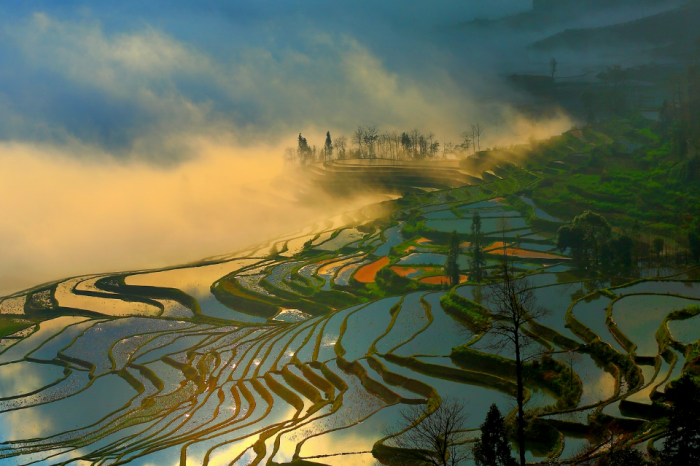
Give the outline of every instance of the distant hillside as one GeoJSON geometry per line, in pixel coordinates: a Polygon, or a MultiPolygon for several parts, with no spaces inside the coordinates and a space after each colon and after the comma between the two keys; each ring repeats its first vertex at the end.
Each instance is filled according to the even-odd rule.
{"type": "Polygon", "coordinates": [[[588,14],[593,14],[605,11],[628,7],[659,6],[678,4],[673,0],[533,0],[533,9],[494,20],[478,19],[457,25],[457,28],[503,26],[515,29],[528,30],[535,30],[551,26],[559,22],[567,22],[588,14]]]}
{"type": "Polygon", "coordinates": [[[637,20],[611,26],[585,29],[569,29],[532,44],[528,48],[544,51],[565,48],[573,50],[585,50],[590,48],[611,47],[635,45],[642,47],[657,47],[686,49],[700,37],[700,1],[696,0],[687,5],[668,11],[637,20]]]}
{"type": "Polygon", "coordinates": [[[578,11],[582,10],[591,11],[598,11],[612,8],[616,8],[630,6],[638,6],[641,4],[662,4],[667,2],[664,0],[648,0],[644,1],[636,0],[533,0],[533,10],[537,12],[547,12],[569,10],[573,10],[578,11]]]}

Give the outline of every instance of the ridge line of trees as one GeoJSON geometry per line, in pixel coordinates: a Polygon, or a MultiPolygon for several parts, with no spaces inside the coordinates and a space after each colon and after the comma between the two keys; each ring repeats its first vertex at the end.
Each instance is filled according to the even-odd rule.
{"type": "Polygon", "coordinates": [[[358,126],[349,138],[344,135],[337,136],[334,140],[328,130],[323,146],[310,145],[306,138],[300,132],[297,139],[297,147],[287,147],[284,152],[285,162],[306,165],[334,160],[353,159],[366,159],[382,158],[394,160],[407,160],[446,159],[450,154],[459,158],[466,157],[470,153],[475,154],[481,150],[481,140],[485,133],[485,126],[478,122],[460,135],[462,139],[459,145],[448,141],[440,142],[432,131],[425,134],[416,129],[399,133],[395,130],[382,133],[374,125],[358,126]]]}

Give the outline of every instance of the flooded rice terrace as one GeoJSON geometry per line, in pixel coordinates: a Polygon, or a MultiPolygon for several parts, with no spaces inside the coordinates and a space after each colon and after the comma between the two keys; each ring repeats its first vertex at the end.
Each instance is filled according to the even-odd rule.
{"type": "MultiPolygon", "coordinates": [[[[289,463],[301,459],[324,465],[370,465],[382,460],[382,446],[391,446],[402,406],[438,403],[449,396],[466,400],[471,430],[478,428],[492,402],[505,413],[513,411],[512,374],[475,364],[490,353],[489,335],[475,334],[460,318],[444,308],[442,297],[453,292],[477,306],[483,299],[485,287],[466,282],[449,291],[442,270],[448,250],[441,232],[470,233],[474,214],[479,211],[488,246],[487,267],[495,266],[505,247],[515,270],[525,273],[539,303],[550,312],[527,330],[537,335],[536,351],[573,370],[578,391],[567,398],[535,380],[528,380],[526,412],[557,431],[557,442],[528,452],[528,460],[573,458],[583,441],[574,428],[604,414],[644,425],[652,419],[644,413],[654,395],[679,376],[685,363],[683,348],[699,338],[697,316],[667,318],[672,312],[700,304],[700,287],[684,269],[648,279],[596,279],[571,271],[570,258],[555,251],[552,234],[543,234],[520,212],[498,199],[465,188],[421,194],[419,208],[394,204],[380,218],[363,209],[290,235],[215,260],[169,269],[71,278],[0,299],[0,312],[9,329],[0,341],[0,453],[2,465],[41,464],[228,465],[289,463]],[[410,230],[406,215],[409,207],[434,236],[417,238],[410,230]],[[457,347],[469,348],[473,361],[453,357],[457,347]]],[[[462,253],[458,262],[467,281],[468,256],[462,253]]]]}

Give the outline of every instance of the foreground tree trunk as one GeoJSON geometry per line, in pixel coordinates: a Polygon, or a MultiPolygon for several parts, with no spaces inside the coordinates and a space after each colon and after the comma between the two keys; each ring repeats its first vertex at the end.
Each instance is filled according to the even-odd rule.
{"type": "Polygon", "coordinates": [[[529,323],[546,315],[547,311],[537,305],[536,297],[527,279],[514,274],[508,264],[508,252],[505,242],[505,233],[502,238],[504,243],[502,263],[497,273],[488,277],[489,283],[486,299],[491,316],[491,322],[490,327],[484,329],[496,337],[489,346],[497,351],[507,350],[512,351],[515,362],[516,382],[516,399],[518,408],[517,419],[517,438],[519,453],[519,462],[521,466],[525,466],[525,427],[524,404],[524,365],[527,359],[536,357],[535,353],[529,355],[525,354],[525,349],[534,341],[524,330],[529,323]]]}
{"type": "Polygon", "coordinates": [[[524,407],[524,389],[520,348],[519,331],[516,331],[514,340],[516,367],[517,399],[518,411],[517,424],[517,429],[520,465],[525,466],[526,462],[525,457],[524,407]]]}

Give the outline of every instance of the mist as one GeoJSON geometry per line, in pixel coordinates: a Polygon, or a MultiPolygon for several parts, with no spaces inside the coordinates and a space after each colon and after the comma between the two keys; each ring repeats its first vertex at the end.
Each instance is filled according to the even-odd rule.
{"type": "MultiPolygon", "coordinates": [[[[100,5],[78,2],[27,2],[2,8],[0,57],[5,65],[0,77],[0,189],[4,200],[0,228],[0,296],[40,282],[83,273],[163,266],[190,261],[242,247],[383,197],[377,195],[338,202],[323,198],[313,207],[279,195],[285,188],[269,184],[283,170],[281,153],[302,132],[319,145],[325,132],[348,135],[357,125],[376,125],[384,129],[434,131],[440,140],[458,142],[463,129],[477,121],[485,125],[484,147],[521,143],[534,134],[540,139],[568,129],[577,119],[556,107],[536,128],[518,109],[530,97],[504,84],[503,75],[524,70],[546,72],[547,54],[524,52],[522,47],[557,30],[480,32],[457,26],[475,19],[495,19],[531,9],[531,2],[518,0],[454,4],[419,2],[277,2],[153,2],[148,6],[130,1],[100,5]]],[[[566,23],[591,26],[611,19],[603,14],[566,23]]],[[[639,12],[622,8],[615,13],[617,19],[634,18],[639,12]]],[[[573,72],[591,63],[573,65],[560,56],[562,67],[573,72]]]]}

